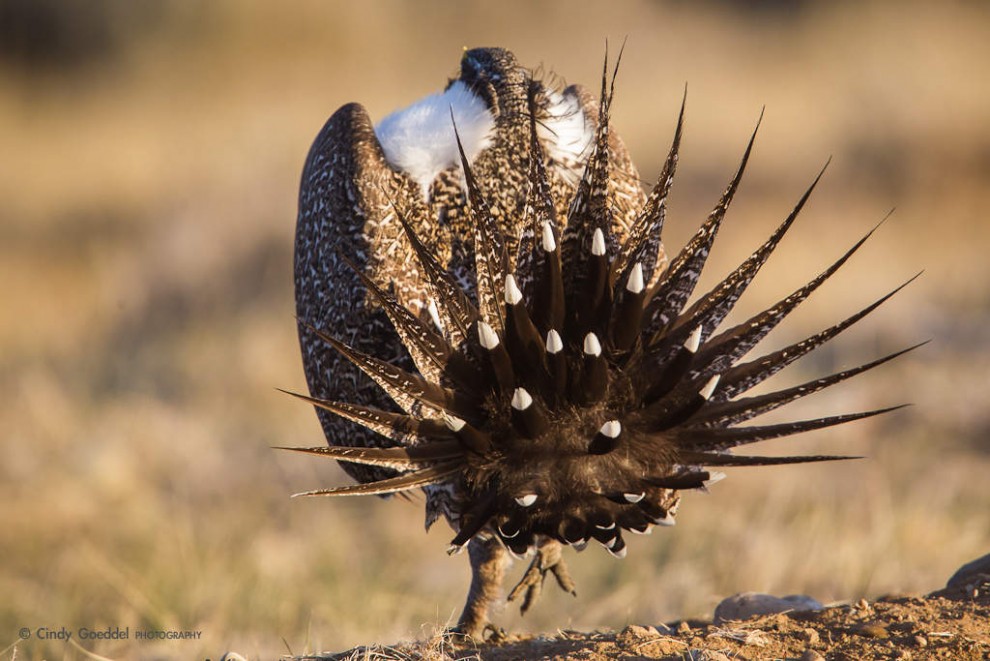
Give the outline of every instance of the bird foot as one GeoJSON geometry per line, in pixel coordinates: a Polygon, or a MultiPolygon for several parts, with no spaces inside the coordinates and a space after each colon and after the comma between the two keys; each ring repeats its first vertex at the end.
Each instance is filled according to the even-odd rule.
{"type": "Polygon", "coordinates": [[[509,636],[503,628],[489,622],[482,625],[466,626],[462,624],[449,628],[445,632],[445,638],[456,647],[463,647],[475,645],[482,643],[498,645],[508,640],[509,636]]]}
{"type": "Polygon", "coordinates": [[[542,543],[537,549],[536,556],[521,579],[508,596],[508,601],[511,602],[523,596],[520,612],[524,614],[535,604],[541,594],[543,585],[548,572],[552,573],[558,584],[564,591],[576,596],[576,588],[561,554],[562,548],[559,542],[551,540],[542,543]]]}
{"type": "Polygon", "coordinates": [[[500,644],[508,640],[508,635],[504,629],[489,622],[484,629],[483,638],[486,643],[495,644],[500,644]]]}

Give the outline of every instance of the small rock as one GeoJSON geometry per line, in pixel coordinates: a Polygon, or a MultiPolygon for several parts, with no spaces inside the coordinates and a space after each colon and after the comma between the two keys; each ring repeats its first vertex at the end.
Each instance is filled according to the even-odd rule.
{"type": "Polygon", "coordinates": [[[927,647],[929,641],[925,637],[920,635],[916,635],[913,639],[915,645],[921,648],[927,647]]]}
{"type": "Polygon", "coordinates": [[[722,653],[717,651],[696,649],[693,649],[688,652],[689,658],[693,661],[730,661],[729,657],[722,653]]]}
{"type": "Polygon", "coordinates": [[[663,623],[661,623],[655,626],[647,627],[659,635],[675,635],[675,630],[671,627],[663,623]]]}
{"type": "Polygon", "coordinates": [[[718,624],[728,621],[735,621],[744,620],[757,615],[765,615],[790,611],[813,611],[822,609],[823,605],[813,598],[803,595],[791,595],[781,598],[766,594],[749,592],[734,595],[723,600],[716,608],[714,614],[714,622],[718,624]]]}
{"type": "Polygon", "coordinates": [[[813,650],[808,649],[804,652],[800,658],[800,661],[825,661],[825,657],[813,650]]]}
{"type": "Polygon", "coordinates": [[[717,651],[709,650],[704,653],[704,656],[701,658],[705,661],[730,661],[729,657],[723,653],[717,651]]]}
{"type": "Polygon", "coordinates": [[[817,645],[820,641],[820,637],[818,631],[811,628],[807,628],[802,631],[801,637],[803,641],[812,646],[817,645]]]}
{"type": "Polygon", "coordinates": [[[619,635],[620,637],[626,640],[633,642],[645,640],[652,638],[658,635],[658,631],[650,626],[649,628],[637,625],[628,625],[619,635]]]}
{"type": "Polygon", "coordinates": [[[990,553],[961,566],[947,582],[946,588],[964,588],[969,584],[977,584],[990,577],[990,553]]]}
{"type": "Polygon", "coordinates": [[[869,604],[865,598],[861,598],[856,604],[856,608],[860,610],[864,610],[864,611],[869,609],[869,604]]]}
{"type": "Polygon", "coordinates": [[[852,631],[857,634],[865,637],[885,639],[889,637],[889,633],[883,625],[876,623],[868,623],[858,626],[852,631]]]}

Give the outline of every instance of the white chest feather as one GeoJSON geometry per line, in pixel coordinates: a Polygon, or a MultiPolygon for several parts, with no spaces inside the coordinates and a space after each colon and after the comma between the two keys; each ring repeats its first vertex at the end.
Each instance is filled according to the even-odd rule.
{"type": "Polygon", "coordinates": [[[550,158],[560,165],[561,174],[575,185],[580,178],[594,141],[595,133],[594,125],[586,117],[577,96],[551,91],[548,95],[547,117],[537,125],[537,131],[540,139],[550,158]]]}
{"type": "Polygon", "coordinates": [[[425,199],[432,181],[442,171],[460,162],[451,116],[452,112],[467,159],[471,162],[489,144],[494,126],[494,120],[484,101],[475,95],[462,82],[456,81],[443,93],[431,95],[385,117],[374,129],[389,163],[409,174],[421,186],[425,199]]]}

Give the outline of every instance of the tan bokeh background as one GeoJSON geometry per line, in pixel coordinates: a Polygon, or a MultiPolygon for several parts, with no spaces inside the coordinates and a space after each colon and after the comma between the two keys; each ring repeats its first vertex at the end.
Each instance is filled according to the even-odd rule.
{"type": "MultiPolygon", "coordinates": [[[[346,101],[361,101],[375,119],[445,85],[465,46],[505,45],[526,65],[595,86],[607,37],[614,48],[628,37],[613,118],[647,181],[656,175],[668,146],[684,85],[689,85],[686,133],[668,221],[667,246],[677,249],[706,215],[734,168],[762,106],[767,110],[750,168],[701,286],[712,284],[772,231],[830,154],[833,162],[811,204],[741,304],[743,314],[771,303],[817,273],[895,206],[897,211],[842,272],[767,340],[767,348],[794,341],[864,306],[923,268],[925,275],[869,319],[775,379],[774,386],[791,384],[932,338],[924,349],[777,415],[792,419],[913,401],[914,407],[877,420],[768,444],[759,451],[862,453],[869,459],[838,465],[735,470],[708,495],[687,495],[677,528],[631,540],[629,557],[619,563],[597,548],[568,556],[578,583],[578,600],[552,590],[526,619],[508,607],[498,621],[514,631],[615,626],[708,615],[721,597],[743,590],[809,594],[828,601],[937,589],[958,565],[990,551],[990,331],[987,210],[990,197],[990,7],[981,2],[760,2],[741,8],[730,2],[476,2],[102,3],[8,1],[1,3],[0,122],[0,503],[0,650],[15,642],[20,626],[202,629],[199,642],[85,644],[111,658],[216,658],[228,648],[259,658],[427,635],[458,613],[468,582],[467,559],[444,554],[451,533],[441,524],[425,536],[420,502],[288,500],[291,492],[347,481],[335,466],[270,451],[269,445],[317,445],[324,439],[312,410],[274,390],[305,388],[295,335],[291,266],[297,180],[309,144],[329,114],[346,101]]],[[[83,658],[73,645],[32,641],[17,646],[18,658],[83,658]]]]}

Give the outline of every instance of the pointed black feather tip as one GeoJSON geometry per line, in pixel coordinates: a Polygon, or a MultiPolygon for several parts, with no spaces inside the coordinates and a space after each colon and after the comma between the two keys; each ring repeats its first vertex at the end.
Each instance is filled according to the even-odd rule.
{"type": "Polygon", "coordinates": [[[500,331],[504,328],[503,308],[500,301],[504,278],[509,264],[505,240],[488,204],[486,197],[476,179],[464,150],[451,108],[451,118],[462,169],[468,193],[468,206],[470,210],[474,227],[474,254],[475,258],[478,307],[482,318],[493,327],[500,331]]]}
{"type": "Polygon", "coordinates": [[[479,312],[466,293],[453,279],[421,240],[402,211],[391,199],[387,197],[391,208],[395,214],[412,249],[416,260],[425,276],[432,293],[433,306],[444,332],[453,344],[461,345],[471,326],[479,318],[479,312]]]}
{"type": "Polygon", "coordinates": [[[420,448],[375,448],[332,446],[306,447],[272,446],[275,449],[325,457],[343,462],[395,468],[410,468],[425,464],[457,460],[463,458],[463,453],[460,448],[453,444],[444,444],[444,447],[420,448]]]}
{"type": "Polygon", "coordinates": [[[687,89],[685,85],[685,91],[673,137],[672,143],[660,174],[651,192],[633,224],[633,229],[613,265],[616,270],[621,270],[624,277],[615,280],[628,280],[629,271],[635,263],[641,263],[645,282],[652,283],[654,279],[654,271],[659,257],[662,251],[662,233],[666,210],[666,202],[671,189],[678,160],[685,115],[687,89]]]}
{"type": "Polygon", "coordinates": [[[683,306],[690,297],[699,279],[728,208],[735,195],[749,161],[763,114],[761,110],[760,117],[747,145],[737,170],[718,203],[694,236],[672,261],[651,293],[647,307],[645,327],[652,337],[651,344],[656,342],[680,314],[683,306]]]}
{"type": "Polygon", "coordinates": [[[362,277],[369,294],[385,311],[418,368],[413,373],[357,351],[324,332],[301,323],[376,381],[404,411],[397,413],[301,396],[303,400],[382,435],[384,448],[298,449],[306,454],[396,468],[401,474],[381,481],[312,491],[306,495],[353,495],[403,493],[441,485],[454,496],[449,514],[457,531],[450,548],[455,553],[477,535],[495,536],[512,554],[524,554],[544,539],[580,547],[594,538],[615,556],[627,552],[622,531],[643,534],[653,525],[673,525],[679,490],[706,490],[724,475],[708,468],[779,465],[844,460],[852,457],[821,455],[766,457],[730,454],[730,448],[870,418],[893,411],[895,407],[769,425],[737,426],[748,420],[880,366],[916,347],[792,387],[751,397],[741,395],[874,311],[907,283],[853,315],[794,345],[744,363],[741,358],[854,255],[876,227],[805,286],[742,324],[721,331],[723,321],[775,251],[816,188],[828,164],[820,170],[774,233],[720,283],[687,306],[750,160],[763,113],[722,196],[689,243],[663,268],[661,232],[681,146],[687,86],[668,155],[654,189],[625,235],[614,219],[607,127],[617,74],[604,63],[595,146],[563,220],[539,139],[531,95],[527,171],[517,174],[528,183],[525,218],[519,223],[494,218],[485,195],[498,193],[501,179],[480,180],[455,133],[474,234],[475,279],[452,276],[415,230],[436,220],[392,207],[431,295],[430,314],[438,331],[407,311],[382,286],[362,277]],[[500,227],[524,227],[512,264],[500,227]],[[454,367],[463,362],[475,370],[468,379],[454,367]]]}
{"type": "Polygon", "coordinates": [[[460,464],[442,464],[375,482],[353,485],[312,490],[293,494],[291,498],[304,497],[332,497],[378,495],[386,495],[416,489],[446,481],[461,469],[460,464]]]}

